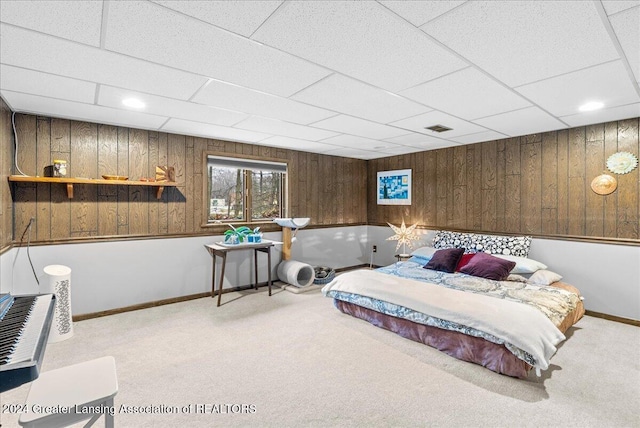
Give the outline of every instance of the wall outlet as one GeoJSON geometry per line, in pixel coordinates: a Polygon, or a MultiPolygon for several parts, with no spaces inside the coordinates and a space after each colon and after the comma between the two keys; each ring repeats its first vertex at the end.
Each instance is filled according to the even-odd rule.
{"type": "Polygon", "coordinates": [[[374,253],[377,252],[377,245],[373,245],[372,249],[372,253],[373,251],[374,253]]]}

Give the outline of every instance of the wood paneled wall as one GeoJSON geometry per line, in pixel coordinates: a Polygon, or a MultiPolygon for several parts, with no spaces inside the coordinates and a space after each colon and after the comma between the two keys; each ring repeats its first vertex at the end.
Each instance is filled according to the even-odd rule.
{"type": "Polygon", "coordinates": [[[11,246],[13,237],[12,232],[12,210],[13,206],[9,185],[7,178],[11,173],[12,164],[13,142],[11,119],[11,112],[5,102],[0,97],[0,250],[11,246]]]}
{"type": "Polygon", "coordinates": [[[639,155],[639,119],[627,120],[574,128],[558,131],[423,152],[368,161],[369,198],[368,219],[369,224],[400,223],[403,219],[408,223],[416,223],[432,228],[450,228],[475,231],[558,236],[586,237],[631,240],[640,240],[640,173],[638,168],[629,174],[617,175],[618,189],[608,196],[597,195],[590,188],[592,179],[606,170],[606,158],[617,151],[626,151],[639,155]],[[376,172],[407,168],[413,169],[413,204],[409,206],[390,206],[376,205],[376,172]]]}
{"type": "Polygon", "coordinates": [[[67,199],[65,186],[55,184],[16,183],[14,199],[15,209],[15,236],[20,236],[32,216],[36,218],[35,236],[31,236],[37,243],[96,237],[111,237],[209,234],[218,233],[227,226],[202,228],[205,218],[203,196],[203,152],[239,154],[289,161],[290,215],[311,217],[313,225],[366,224],[366,161],[209,139],[46,117],[17,114],[16,127],[19,138],[18,163],[26,175],[43,175],[45,167],[58,158],[69,161],[68,176],[77,177],[100,178],[102,174],[118,174],[133,178],[155,176],[156,165],[169,165],[175,167],[177,187],[166,187],[161,200],[157,200],[153,188],[134,186],[74,185],[74,199],[67,199]]]}

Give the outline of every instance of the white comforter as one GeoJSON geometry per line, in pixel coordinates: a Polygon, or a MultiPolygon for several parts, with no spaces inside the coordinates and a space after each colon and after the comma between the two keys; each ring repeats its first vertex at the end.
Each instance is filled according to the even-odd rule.
{"type": "Polygon", "coordinates": [[[566,339],[561,331],[544,315],[534,307],[516,302],[452,289],[436,285],[398,277],[370,270],[357,270],[339,275],[330,283],[325,286],[322,291],[325,295],[332,290],[361,295],[402,306],[434,317],[468,326],[493,335],[516,346],[532,355],[536,361],[535,368],[544,370],[548,368],[550,359],[557,351],[556,345],[566,339]]]}

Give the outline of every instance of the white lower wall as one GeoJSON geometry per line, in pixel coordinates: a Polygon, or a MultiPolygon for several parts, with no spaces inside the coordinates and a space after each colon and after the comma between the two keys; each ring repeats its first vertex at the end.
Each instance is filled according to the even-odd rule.
{"type": "MultiPolygon", "coordinates": [[[[177,297],[207,292],[211,290],[212,259],[203,245],[221,241],[221,236],[195,237],[35,246],[30,248],[31,258],[40,282],[48,280],[42,269],[49,264],[60,264],[72,268],[71,281],[72,309],[74,315],[85,314],[177,297]]],[[[313,265],[323,265],[339,268],[362,264],[363,249],[366,245],[367,226],[300,230],[292,249],[292,258],[313,265]]],[[[29,264],[26,247],[13,249],[0,255],[0,292],[18,294],[38,293],[39,289],[29,264]]],[[[224,288],[251,284],[254,273],[252,251],[228,252],[224,288]]],[[[281,246],[277,245],[272,252],[272,278],[277,280],[276,267],[281,260],[281,246]]],[[[259,281],[266,281],[267,257],[260,254],[258,260],[259,281]]],[[[282,240],[282,233],[265,233],[264,238],[276,241],[282,240]]],[[[217,277],[218,282],[221,264],[218,260],[217,277]]]]}
{"type": "MultiPolygon", "coordinates": [[[[30,252],[40,282],[48,280],[42,269],[49,264],[61,264],[71,267],[72,307],[74,315],[90,313],[211,291],[212,260],[203,245],[222,240],[220,236],[68,244],[31,247],[30,252]]],[[[640,247],[541,239],[533,239],[530,257],[547,264],[550,269],[564,276],[564,281],[578,287],[585,297],[585,307],[589,310],[632,319],[640,320],[640,247]]],[[[349,226],[323,229],[300,229],[292,249],[292,259],[316,266],[343,268],[365,264],[387,265],[396,261],[396,241],[386,241],[393,233],[389,227],[373,226],[349,226]],[[375,253],[370,252],[374,244],[379,250],[375,253]]],[[[0,292],[17,294],[38,293],[38,287],[31,271],[25,247],[13,249],[0,255],[0,292]]],[[[224,288],[251,284],[253,272],[253,263],[250,251],[229,252],[224,284],[224,288]]],[[[277,245],[272,254],[272,276],[276,278],[276,268],[281,259],[281,247],[277,245]]],[[[259,255],[259,281],[265,281],[266,257],[259,255]]],[[[431,242],[433,231],[418,230],[424,237],[416,245],[426,245],[431,242]]],[[[279,233],[265,233],[265,239],[280,241],[283,236],[279,233]]]]}

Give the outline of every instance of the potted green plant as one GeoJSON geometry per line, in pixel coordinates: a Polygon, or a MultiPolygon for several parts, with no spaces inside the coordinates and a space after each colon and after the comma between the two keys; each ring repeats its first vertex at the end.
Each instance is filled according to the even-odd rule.
{"type": "Polygon", "coordinates": [[[236,229],[233,225],[229,224],[229,226],[231,229],[224,232],[225,239],[224,242],[230,244],[238,244],[247,241],[247,234],[251,233],[251,229],[246,226],[242,226],[236,229]]]}

